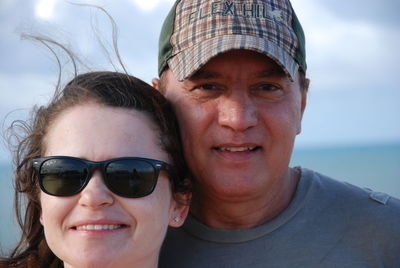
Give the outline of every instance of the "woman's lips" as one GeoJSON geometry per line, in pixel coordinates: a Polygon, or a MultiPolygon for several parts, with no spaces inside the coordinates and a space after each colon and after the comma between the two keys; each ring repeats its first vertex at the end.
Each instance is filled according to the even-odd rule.
{"type": "Polygon", "coordinates": [[[73,229],[78,230],[93,231],[112,230],[118,229],[126,227],[126,225],[120,224],[89,224],[85,225],[81,225],[74,227],[73,228],[73,229]]]}
{"type": "Polygon", "coordinates": [[[76,230],[79,231],[111,231],[125,228],[129,227],[129,225],[124,223],[123,222],[109,219],[101,219],[97,220],[83,220],[76,222],[72,224],[70,229],[76,230]]]}

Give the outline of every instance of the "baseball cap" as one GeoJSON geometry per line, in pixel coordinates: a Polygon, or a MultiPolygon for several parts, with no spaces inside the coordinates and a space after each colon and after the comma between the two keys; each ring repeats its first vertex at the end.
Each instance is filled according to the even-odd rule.
{"type": "Polygon", "coordinates": [[[289,0],[229,0],[223,1],[219,0],[177,0],[165,20],[160,34],[158,68],[160,76],[167,66],[171,69],[177,80],[182,81],[190,77],[213,57],[231,50],[240,49],[252,50],[266,55],[276,62],[292,80],[298,68],[305,72],[307,67],[305,57],[305,39],[303,30],[289,0]]]}

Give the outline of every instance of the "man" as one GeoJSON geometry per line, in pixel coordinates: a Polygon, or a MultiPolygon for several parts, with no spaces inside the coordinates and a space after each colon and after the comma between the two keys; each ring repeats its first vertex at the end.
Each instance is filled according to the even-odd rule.
{"type": "Polygon", "coordinates": [[[289,1],[285,0],[210,1],[206,0],[183,0],[176,2],[164,23],[160,38],[159,72],[160,80],[154,78],[153,83],[173,104],[179,118],[186,159],[196,180],[190,216],[181,229],[169,230],[160,258],[160,267],[400,267],[400,201],[385,195],[336,181],[307,169],[288,168],[296,135],[301,132],[301,122],[306,103],[309,80],[305,78],[306,69],[304,33],[289,1]]]}

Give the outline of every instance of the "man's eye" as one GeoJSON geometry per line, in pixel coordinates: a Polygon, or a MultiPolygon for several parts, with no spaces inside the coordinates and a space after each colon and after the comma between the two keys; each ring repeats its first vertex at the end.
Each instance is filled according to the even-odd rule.
{"type": "Polygon", "coordinates": [[[201,90],[210,91],[217,90],[218,89],[217,85],[213,84],[202,84],[198,86],[195,88],[201,90]]]}
{"type": "Polygon", "coordinates": [[[263,84],[259,84],[254,87],[253,88],[253,94],[255,94],[260,97],[272,100],[276,100],[281,98],[284,94],[284,92],[283,88],[280,87],[273,84],[267,83],[261,83],[263,84]]]}
{"type": "Polygon", "coordinates": [[[275,91],[280,90],[280,88],[274,85],[270,84],[262,84],[257,86],[258,90],[265,91],[275,91]]]}

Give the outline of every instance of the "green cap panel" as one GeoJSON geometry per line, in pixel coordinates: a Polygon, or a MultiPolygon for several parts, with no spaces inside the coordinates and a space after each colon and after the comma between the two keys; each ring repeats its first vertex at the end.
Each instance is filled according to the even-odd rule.
{"type": "Polygon", "coordinates": [[[159,50],[158,65],[158,69],[159,77],[163,71],[167,66],[167,62],[170,57],[171,57],[173,48],[170,42],[170,39],[173,33],[174,29],[174,23],[176,15],[176,8],[177,4],[182,0],[177,0],[169,12],[163,24],[160,35],[159,42],[159,50]]]}

